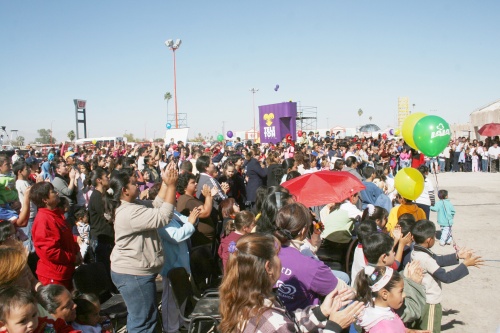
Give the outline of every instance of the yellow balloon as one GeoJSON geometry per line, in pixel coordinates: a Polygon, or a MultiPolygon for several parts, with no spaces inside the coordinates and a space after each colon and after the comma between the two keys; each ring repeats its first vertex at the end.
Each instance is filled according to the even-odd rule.
{"type": "Polygon", "coordinates": [[[399,128],[395,130],[395,135],[398,136],[402,133],[401,132],[399,128]]]}
{"type": "Polygon", "coordinates": [[[395,177],[394,181],[395,183],[395,187],[398,192],[403,198],[411,200],[415,200],[420,196],[424,189],[424,178],[422,174],[417,169],[408,167],[400,170],[395,177]]]}
{"type": "Polygon", "coordinates": [[[428,115],[426,114],[421,112],[417,112],[412,114],[405,119],[402,126],[402,130],[403,138],[406,143],[407,144],[414,149],[418,150],[418,149],[413,139],[413,131],[416,124],[419,120],[428,115]]]}
{"type": "Polygon", "coordinates": [[[98,140],[92,140],[92,143],[95,145],[97,141],[98,140]]]}

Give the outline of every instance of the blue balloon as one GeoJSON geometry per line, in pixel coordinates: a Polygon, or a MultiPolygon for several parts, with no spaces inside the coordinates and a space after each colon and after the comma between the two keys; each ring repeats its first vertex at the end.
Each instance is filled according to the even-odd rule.
{"type": "Polygon", "coordinates": [[[167,129],[171,129],[172,126],[171,123],[166,123],[166,127],[167,129]]]}

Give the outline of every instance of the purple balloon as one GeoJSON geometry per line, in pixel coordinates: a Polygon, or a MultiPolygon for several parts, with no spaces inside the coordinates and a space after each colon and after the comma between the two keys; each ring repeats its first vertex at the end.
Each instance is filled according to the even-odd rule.
{"type": "Polygon", "coordinates": [[[277,84],[274,89],[276,91],[278,91],[279,87],[279,85],[277,84]]]}
{"type": "Polygon", "coordinates": [[[389,130],[390,135],[394,135],[394,129],[390,129],[390,132],[389,130]]]}
{"type": "Polygon", "coordinates": [[[228,131],[226,134],[228,138],[232,138],[233,136],[233,132],[232,131],[228,131]]]}

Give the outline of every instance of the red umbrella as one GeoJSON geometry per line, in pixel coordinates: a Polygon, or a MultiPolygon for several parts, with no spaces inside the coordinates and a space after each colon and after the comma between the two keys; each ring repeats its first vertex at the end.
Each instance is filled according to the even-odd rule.
{"type": "Polygon", "coordinates": [[[491,136],[500,135],[500,123],[490,123],[482,126],[479,130],[479,134],[483,136],[491,136]]]}
{"type": "Polygon", "coordinates": [[[320,171],[304,175],[290,180],[281,185],[288,189],[291,194],[295,195],[297,201],[309,207],[322,205],[330,203],[340,203],[355,193],[365,189],[365,186],[355,176],[348,172],[344,171],[320,171]]]}

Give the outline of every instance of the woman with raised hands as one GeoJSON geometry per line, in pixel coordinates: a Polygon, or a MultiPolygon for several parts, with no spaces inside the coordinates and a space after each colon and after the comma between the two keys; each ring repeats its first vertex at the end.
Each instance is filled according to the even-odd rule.
{"type": "Polygon", "coordinates": [[[175,191],[178,174],[175,164],[171,162],[162,173],[162,185],[154,201],[141,201],[137,200],[139,193],[136,177],[127,172],[121,172],[112,178],[105,198],[107,214],[114,224],[115,236],[115,244],[111,256],[111,276],[114,283],[122,295],[126,304],[128,312],[127,321],[127,331],[132,332],[155,332],[158,316],[156,304],[156,291],[155,278],[162,268],[164,263],[162,243],[157,230],[160,227],[167,225],[173,214],[175,201],[175,191]]]}

